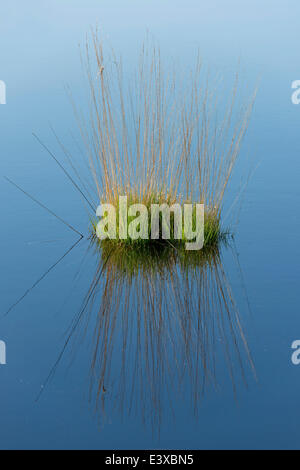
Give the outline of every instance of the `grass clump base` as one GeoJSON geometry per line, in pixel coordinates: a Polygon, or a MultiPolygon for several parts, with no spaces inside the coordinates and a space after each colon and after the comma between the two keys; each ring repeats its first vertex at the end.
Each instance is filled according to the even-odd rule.
{"type": "MultiPolygon", "coordinates": [[[[175,234],[174,223],[174,212],[170,211],[169,220],[164,218],[162,212],[159,212],[159,233],[157,238],[152,238],[152,224],[151,212],[153,204],[162,207],[165,203],[168,207],[172,207],[176,200],[174,196],[164,195],[160,193],[148,195],[144,197],[143,204],[147,211],[147,237],[141,236],[132,239],[128,233],[128,228],[130,224],[135,218],[135,216],[126,215],[126,238],[120,236],[119,229],[119,199],[115,199],[113,206],[116,212],[116,233],[114,238],[99,239],[97,235],[97,220],[93,220],[91,223],[92,238],[97,242],[99,246],[124,247],[136,251],[146,248],[153,248],[172,247],[178,250],[185,249],[186,243],[193,241],[185,235],[185,219],[181,216],[181,232],[179,236],[175,234]],[[169,237],[164,237],[163,228],[164,223],[168,227],[169,237]]],[[[221,228],[220,213],[215,209],[204,208],[204,237],[203,248],[216,246],[220,240],[224,240],[228,233],[221,228]]],[[[192,225],[192,229],[196,231],[197,225],[196,204],[189,201],[185,201],[179,206],[182,207],[188,203],[192,205],[192,213],[191,217],[192,225]]],[[[140,203],[140,198],[135,194],[131,193],[127,200],[130,205],[140,203]]]]}

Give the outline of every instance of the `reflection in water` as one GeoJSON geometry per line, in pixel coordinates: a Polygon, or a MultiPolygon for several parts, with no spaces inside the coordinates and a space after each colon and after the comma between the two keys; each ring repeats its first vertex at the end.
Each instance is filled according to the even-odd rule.
{"type": "Polygon", "coordinates": [[[228,281],[222,265],[220,252],[216,249],[196,252],[178,252],[173,247],[137,252],[122,248],[111,250],[109,243],[100,250],[98,246],[90,245],[99,257],[96,271],[79,313],[75,319],[69,336],[53,370],[57,365],[75,332],[81,336],[93,331],[92,338],[87,338],[92,345],[92,353],[90,371],[90,398],[99,413],[101,422],[109,413],[107,409],[116,406],[121,413],[128,416],[133,412],[139,413],[146,423],[159,428],[165,408],[172,409],[173,401],[179,397],[191,404],[196,414],[202,396],[209,387],[219,388],[218,377],[231,379],[234,395],[240,378],[246,383],[247,371],[255,372],[228,281]]]}

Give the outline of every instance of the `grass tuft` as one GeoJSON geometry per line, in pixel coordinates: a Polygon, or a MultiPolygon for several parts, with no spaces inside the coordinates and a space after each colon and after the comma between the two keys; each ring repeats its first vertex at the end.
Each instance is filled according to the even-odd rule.
{"type": "MultiPolygon", "coordinates": [[[[88,123],[76,112],[82,138],[87,150],[89,168],[94,184],[88,193],[96,195],[92,205],[98,206],[99,202],[113,204],[117,210],[119,196],[127,196],[128,204],[142,203],[150,210],[151,204],[200,203],[205,206],[204,247],[216,245],[227,236],[221,222],[223,202],[249,121],[256,93],[246,104],[238,105],[238,89],[239,77],[236,73],[231,92],[225,94],[224,101],[220,102],[219,82],[204,75],[202,61],[197,57],[193,69],[182,73],[178,68],[164,67],[159,48],[148,42],[143,45],[136,72],[132,75],[112,50],[107,53],[96,30],[92,35],[92,44],[87,42],[84,62],[87,73],[90,95],[90,110],[88,123]]],[[[177,250],[185,245],[184,228],[182,240],[175,240],[171,222],[171,237],[169,241],[163,240],[140,239],[136,240],[119,238],[103,242],[99,240],[98,245],[102,247],[108,245],[139,249],[147,245],[173,245],[177,250]]],[[[92,216],[92,237],[96,236],[96,219],[92,216]]],[[[148,229],[150,234],[151,222],[149,217],[148,229]]]]}

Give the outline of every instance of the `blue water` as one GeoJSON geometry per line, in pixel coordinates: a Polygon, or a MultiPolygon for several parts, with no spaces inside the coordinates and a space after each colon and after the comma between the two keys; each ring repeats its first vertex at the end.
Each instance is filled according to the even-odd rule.
{"type": "MultiPolygon", "coordinates": [[[[205,348],[200,356],[214,357],[215,376],[198,383],[188,367],[196,360],[196,347],[189,357],[182,346],[183,335],[178,317],[186,320],[184,307],[168,324],[166,314],[163,328],[154,334],[152,344],[155,355],[146,360],[144,353],[150,337],[141,332],[140,341],[143,354],[136,356],[138,317],[144,307],[132,293],[135,286],[125,285],[122,296],[131,291],[130,302],[118,317],[112,338],[113,350],[98,402],[91,371],[98,311],[103,300],[104,281],[100,283],[95,302],[79,323],[64,352],[60,355],[97,268],[97,260],[85,236],[5,317],[5,311],[78,241],[77,235],[3,179],[0,184],[1,226],[1,304],[0,339],[6,342],[8,364],[0,366],[0,447],[4,449],[25,448],[201,448],[205,449],[242,448],[299,448],[298,403],[300,367],[291,363],[291,343],[300,337],[299,304],[299,204],[300,144],[299,139],[300,107],[291,103],[291,82],[300,78],[297,44],[299,37],[299,2],[218,1],[202,2],[154,1],[148,6],[136,1],[73,1],[71,5],[54,0],[22,3],[13,1],[0,9],[0,80],[6,81],[7,105],[0,105],[1,176],[8,176],[86,235],[88,221],[79,196],[57,166],[33,137],[33,131],[54,151],[57,157],[63,158],[48,124],[53,125],[64,142],[71,142],[70,132],[76,132],[76,126],[64,88],[68,83],[79,102],[85,102],[77,44],[83,41],[88,28],[97,22],[103,27],[106,38],[133,64],[147,27],[158,41],[163,51],[185,65],[190,63],[198,46],[204,59],[226,75],[234,71],[239,58],[243,78],[252,86],[259,81],[259,89],[251,122],[241,153],[239,166],[231,187],[232,195],[239,188],[240,176],[253,170],[243,201],[233,246],[221,250],[222,266],[233,294],[254,368],[238,334],[245,380],[227,323],[226,329],[235,387],[232,382],[222,342],[216,333],[214,346],[205,348]],[[124,335],[127,339],[128,355],[123,363],[124,335]],[[179,344],[178,349],[170,344],[170,336],[179,344]],[[54,373],[46,380],[55,364],[54,373]]],[[[172,306],[172,294],[157,283],[157,300],[162,294],[164,308],[172,306]]],[[[205,324],[209,335],[220,311],[213,308],[205,324]]],[[[104,355],[101,351],[93,378],[99,379],[104,355]]],[[[110,280],[112,305],[120,281],[110,280]]],[[[189,317],[195,326],[194,303],[189,317]]],[[[112,322],[113,312],[105,318],[112,322]]],[[[138,283],[140,295],[144,292],[138,283]]]]}

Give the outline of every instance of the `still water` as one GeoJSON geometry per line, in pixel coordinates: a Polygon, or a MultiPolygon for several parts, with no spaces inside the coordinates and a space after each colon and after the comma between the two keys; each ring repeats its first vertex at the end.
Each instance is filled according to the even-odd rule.
{"type": "Polygon", "coordinates": [[[172,22],[166,34],[167,8],[152,16],[132,2],[131,10],[123,11],[131,34],[108,4],[100,11],[96,3],[75,1],[71,12],[57,2],[33,8],[34,2],[27,2],[27,15],[12,2],[2,18],[0,80],[6,81],[7,103],[0,106],[1,177],[7,175],[84,234],[83,240],[2,178],[0,185],[1,225],[1,306],[0,339],[6,343],[6,365],[0,365],[0,448],[95,448],[114,449],[137,448],[299,448],[300,437],[298,400],[300,381],[300,367],[291,363],[292,342],[300,338],[299,299],[300,265],[299,261],[300,149],[299,139],[300,107],[291,103],[291,82],[300,78],[299,62],[290,48],[300,34],[296,18],[297,2],[291,2],[293,13],[276,5],[271,11],[252,1],[243,12],[230,3],[232,17],[219,6],[217,15],[193,2],[183,15],[178,2],[170,4],[172,22]],[[234,71],[237,57],[241,57],[243,74],[251,84],[260,79],[259,89],[250,127],[240,157],[240,164],[231,188],[231,197],[238,191],[241,175],[253,170],[243,200],[234,239],[217,253],[209,254],[200,265],[186,267],[174,256],[168,256],[158,264],[141,262],[139,269],[113,255],[107,263],[88,239],[88,216],[77,193],[31,134],[36,132],[58,157],[63,159],[49,125],[53,125],[63,141],[72,144],[76,128],[64,87],[69,82],[77,100],[84,102],[77,47],[90,24],[102,16],[105,20],[106,30],[130,61],[136,59],[135,41],[142,40],[146,25],[145,17],[167,51],[187,62],[191,59],[190,47],[200,43],[205,57],[225,73],[234,71]],[[176,33],[179,24],[183,29],[180,43],[176,33]],[[208,24],[199,29],[204,13],[208,24]]]}

